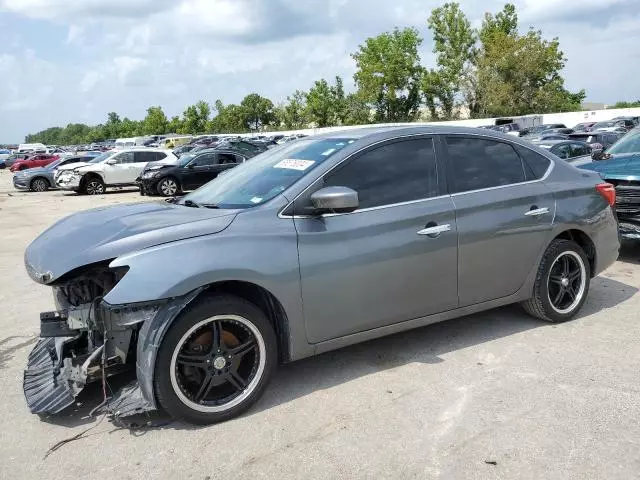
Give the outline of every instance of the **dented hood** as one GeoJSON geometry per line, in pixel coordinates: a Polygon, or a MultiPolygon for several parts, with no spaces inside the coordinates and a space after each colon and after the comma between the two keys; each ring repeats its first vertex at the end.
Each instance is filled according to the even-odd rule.
{"type": "Polygon", "coordinates": [[[44,232],[29,245],[25,253],[25,264],[30,277],[39,283],[50,284],[68,272],[84,265],[113,259],[121,255],[161,244],[204,235],[217,233],[228,227],[238,212],[237,210],[218,210],[203,208],[193,208],[167,203],[156,202],[152,203],[138,203],[94,209],[74,214],[59,221],[44,232]]]}

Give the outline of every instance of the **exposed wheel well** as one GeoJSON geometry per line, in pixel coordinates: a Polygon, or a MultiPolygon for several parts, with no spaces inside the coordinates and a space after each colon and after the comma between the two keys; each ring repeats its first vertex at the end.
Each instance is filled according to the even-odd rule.
{"type": "Polygon", "coordinates": [[[581,246],[588,258],[592,277],[596,269],[596,249],[594,243],[587,234],[580,230],[572,229],[563,232],[556,237],[556,239],[561,239],[572,240],[581,246]]]}
{"type": "Polygon", "coordinates": [[[290,360],[289,345],[289,334],[288,321],[285,310],[275,296],[262,287],[248,282],[236,281],[226,281],[209,285],[200,295],[212,295],[224,293],[234,295],[244,299],[254,304],[264,312],[274,328],[278,342],[279,361],[284,364],[290,360]]]}

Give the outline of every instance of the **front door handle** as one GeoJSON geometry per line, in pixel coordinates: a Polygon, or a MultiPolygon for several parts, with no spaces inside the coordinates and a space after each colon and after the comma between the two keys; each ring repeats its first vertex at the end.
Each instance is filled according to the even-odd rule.
{"type": "Polygon", "coordinates": [[[417,232],[418,235],[422,235],[427,236],[434,238],[445,232],[452,230],[450,224],[438,225],[432,224],[428,224],[427,227],[417,232]]]}
{"type": "Polygon", "coordinates": [[[549,209],[545,207],[546,208],[535,208],[535,206],[530,210],[525,213],[525,216],[541,216],[549,213],[549,209]]]}

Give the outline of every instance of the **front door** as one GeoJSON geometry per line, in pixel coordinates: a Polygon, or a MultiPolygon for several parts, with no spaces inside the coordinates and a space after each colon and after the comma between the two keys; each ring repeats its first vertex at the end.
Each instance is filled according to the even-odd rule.
{"type": "Polygon", "coordinates": [[[115,185],[129,183],[129,179],[131,174],[131,170],[134,160],[134,152],[128,151],[130,152],[122,152],[115,155],[108,160],[108,162],[115,161],[115,163],[105,163],[104,168],[104,179],[106,184],[111,185],[115,185]]]}
{"type": "Polygon", "coordinates": [[[457,228],[451,197],[445,193],[439,178],[433,139],[428,137],[412,137],[376,146],[352,158],[326,175],[319,186],[345,186],[358,191],[360,208],[353,213],[294,219],[297,231],[303,304],[308,338],[311,344],[456,308],[458,303],[456,270],[457,258],[457,228]]]}
{"type": "MultiPolygon", "coordinates": [[[[534,173],[510,144],[486,138],[462,136],[449,136],[444,139],[448,156],[450,187],[455,206],[459,240],[458,275],[459,298],[461,307],[505,297],[517,292],[536,263],[539,256],[545,248],[551,232],[555,209],[555,198],[540,179],[547,168],[533,168],[539,173],[534,173]]],[[[539,155],[540,161],[550,165],[549,160],[539,155]]]]}
{"type": "Polygon", "coordinates": [[[182,188],[186,190],[191,190],[200,187],[217,176],[215,169],[217,162],[216,153],[204,153],[194,158],[182,171],[182,188]]]}

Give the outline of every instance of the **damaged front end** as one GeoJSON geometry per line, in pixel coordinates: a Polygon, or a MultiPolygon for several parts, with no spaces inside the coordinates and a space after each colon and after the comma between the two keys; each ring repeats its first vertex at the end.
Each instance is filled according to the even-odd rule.
{"type": "Polygon", "coordinates": [[[73,272],[54,282],[53,288],[56,311],[42,313],[40,339],[29,356],[23,384],[26,401],[32,413],[57,413],[73,403],[76,397],[88,383],[103,380],[110,376],[135,368],[138,337],[142,325],[155,317],[162,303],[114,307],[104,302],[103,298],[120,280],[126,273],[127,268],[110,269],[107,264],[99,264],[73,272]]]}
{"type": "Polygon", "coordinates": [[[640,180],[628,180],[624,181],[618,180],[606,180],[615,185],[616,193],[616,211],[619,222],[619,226],[620,236],[625,239],[632,240],[640,240],[640,180]]]}

